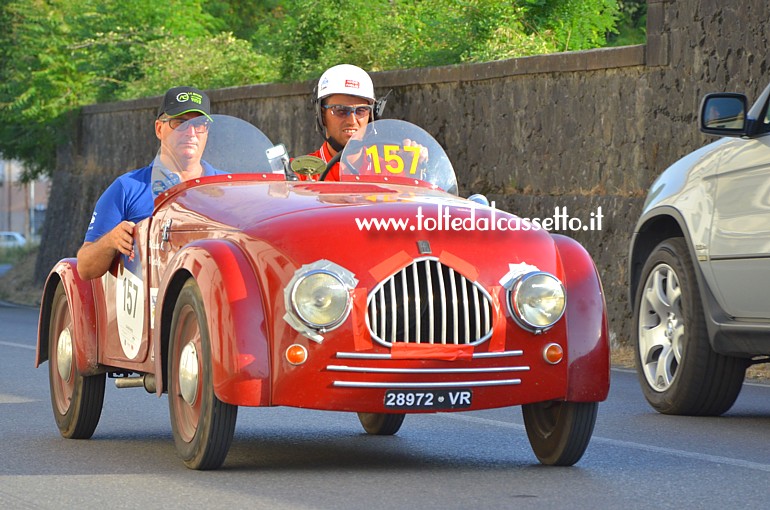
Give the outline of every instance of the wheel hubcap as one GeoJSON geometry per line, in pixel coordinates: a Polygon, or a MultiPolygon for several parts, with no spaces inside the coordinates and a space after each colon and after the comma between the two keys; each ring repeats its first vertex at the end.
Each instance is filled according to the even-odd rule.
{"type": "Polygon", "coordinates": [[[59,375],[63,381],[69,381],[71,377],[72,361],[73,357],[72,346],[72,340],[70,332],[68,328],[66,328],[61,331],[57,340],[57,367],[59,375]]]}
{"type": "Polygon", "coordinates": [[[681,290],[675,270],[664,263],[653,269],[646,281],[640,306],[638,330],[639,352],[644,375],[651,388],[661,392],[667,390],[673,382],[679,365],[681,361],[682,341],[684,334],[684,326],[681,309],[681,290]]]}
{"type": "Polygon", "coordinates": [[[555,430],[564,404],[560,402],[550,401],[531,405],[530,408],[533,412],[533,425],[536,429],[539,436],[545,438],[549,438],[555,430]]]}
{"type": "Polygon", "coordinates": [[[179,385],[181,394],[184,400],[190,405],[194,404],[197,398],[199,377],[198,355],[197,350],[193,342],[188,342],[182,350],[180,357],[179,376],[179,385]]]}

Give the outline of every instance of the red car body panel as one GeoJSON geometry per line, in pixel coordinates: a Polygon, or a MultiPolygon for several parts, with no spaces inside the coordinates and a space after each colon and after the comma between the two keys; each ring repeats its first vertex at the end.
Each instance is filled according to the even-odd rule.
{"type": "MultiPolygon", "coordinates": [[[[49,304],[60,281],[61,282],[71,307],[73,335],[77,340],[74,344],[74,358],[78,371],[84,375],[91,375],[101,371],[98,358],[98,324],[95,303],[93,282],[81,280],[76,268],[78,262],[73,258],[67,258],[57,263],[51,271],[44,286],[43,302],[49,304]]],[[[38,332],[39,330],[35,367],[48,360],[48,332],[50,316],[50,311],[44,305],[43,310],[49,312],[40,314],[38,332]]]]}
{"type": "MultiPolygon", "coordinates": [[[[190,243],[182,253],[172,259],[166,269],[167,277],[161,283],[157,308],[166,312],[156,315],[153,334],[155,347],[156,373],[162,373],[165,367],[161,349],[161,332],[164,320],[169,321],[173,304],[165,300],[172,276],[182,271],[187,272],[199,282],[203,298],[206,303],[207,319],[212,332],[219,332],[211,337],[214,389],[220,400],[228,403],[250,406],[269,405],[270,361],[268,343],[269,333],[262,303],[262,296],[252,268],[242,251],[230,242],[222,241],[199,240],[190,243]]],[[[162,385],[158,385],[158,394],[163,390],[162,385]]]]}
{"type": "Polygon", "coordinates": [[[579,402],[593,402],[606,400],[609,390],[610,358],[607,317],[603,291],[598,274],[593,275],[584,268],[593,267],[593,262],[586,250],[573,239],[559,235],[553,235],[554,239],[563,260],[570,261],[565,267],[565,276],[563,282],[568,290],[569,298],[565,315],[567,323],[567,332],[570,339],[568,352],[569,374],[567,400],[579,402]],[[592,373],[594,377],[586,377],[585,373],[592,373]]]}

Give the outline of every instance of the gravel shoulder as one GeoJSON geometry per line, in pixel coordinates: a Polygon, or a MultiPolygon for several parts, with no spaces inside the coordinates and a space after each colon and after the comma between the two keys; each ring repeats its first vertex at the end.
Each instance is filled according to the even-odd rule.
{"type": "Polygon", "coordinates": [[[36,284],[33,280],[37,250],[32,250],[27,255],[17,262],[0,277],[0,300],[16,304],[32,306],[39,306],[41,300],[42,294],[43,283],[36,284]]]}

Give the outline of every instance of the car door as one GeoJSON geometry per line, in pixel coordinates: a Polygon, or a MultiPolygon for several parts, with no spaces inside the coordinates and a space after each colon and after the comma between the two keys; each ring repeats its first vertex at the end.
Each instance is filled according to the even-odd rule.
{"type": "Polygon", "coordinates": [[[770,133],[751,139],[736,138],[727,143],[717,173],[717,182],[709,250],[711,267],[717,287],[718,298],[727,313],[736,318],[770,318],[770,133]]]}
{"type": "Polygon", "coordinates": [[[107,322],[104,328],[106,338],[102,339],[103,353],[107,364],[128,368],[150,370],[153,366],[148,357],[149,352],[148,317],[149,312],[147,282],[148,278],[146,246],[151,219],[145,219],[137,224],[134,233],[134,257],[119,256],[110,271],[101,277],[105,298],[105,314],[107,322]]]}

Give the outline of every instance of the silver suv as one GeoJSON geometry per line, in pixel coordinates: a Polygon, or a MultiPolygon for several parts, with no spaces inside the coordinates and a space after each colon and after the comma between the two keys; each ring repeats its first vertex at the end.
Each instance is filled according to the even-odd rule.
{"type": "Polygon", "coordinates": [[[634,311],[634,342],[637,371],[644,395],[650,404],[661,413],[691,415],[718,415],[727,411],[737,399],[748,365],[769,361],[770,347],[770,111],[770,89],[769,85],[749,110],[746,95],[734,93],[709,94],[702,100],[699,117],[700,131],[723,138],[689,154],[671,166],[652,184],[631,241],[629,261],[630,296],[634,311]]]}

